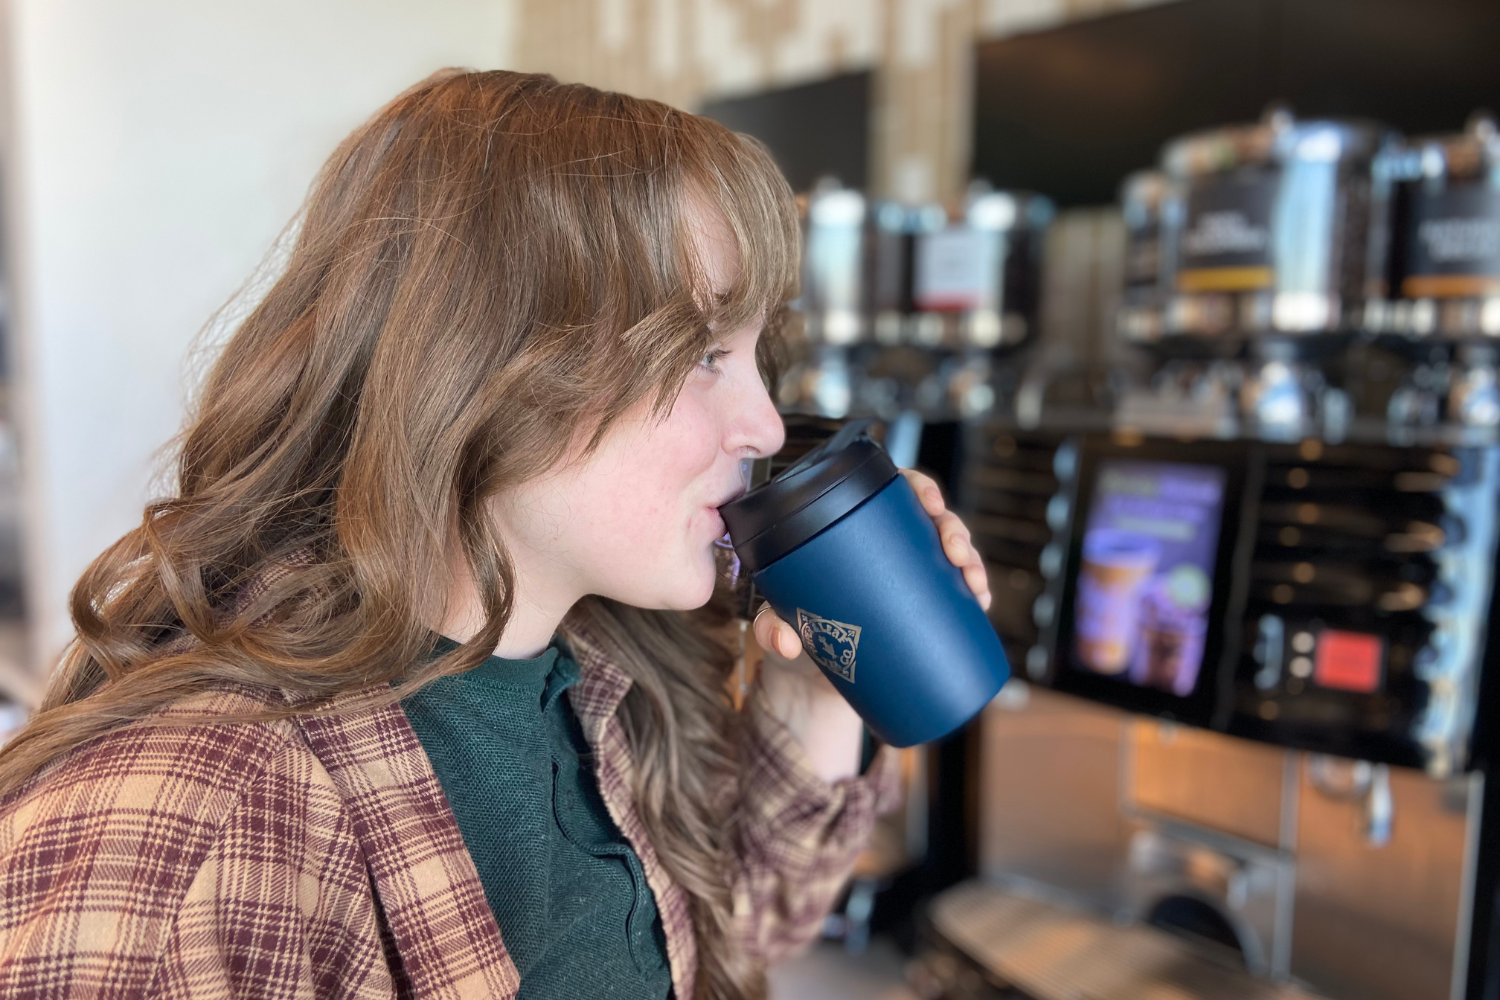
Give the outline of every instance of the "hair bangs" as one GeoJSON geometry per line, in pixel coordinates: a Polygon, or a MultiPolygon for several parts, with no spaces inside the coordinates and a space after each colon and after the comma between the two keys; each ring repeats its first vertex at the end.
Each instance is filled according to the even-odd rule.
{"type": "Polygon", "coordinates": [[[768,322],[797,294],[800,259],[800,232],[795,199],[790,187],[764,145],[749,135],[735,133],[701,117],[697,122],[722,133],[718,142],[697,144],[696,150],[710,155],[706,163],[691,165],[703,171],[700,180],[714,195],[716,204],[734,238],[739,265],[733,282],[724,294],[715,298],[709,319],[718,329],[735,329],[756,321],[768,322]]]}
{"type": "MultiPolygon", "coordinates": [[[[797,294],[800,263],[800,233],[795,196],[764,145],[751,137],[733,132],[718,122],[671,110],[652,146],[659,148],[661,170],[646,184],[639,172],[621,181],[645,202],[639,215],[656,223],[640,232],[644,239],[626,251],[638,261],[624,268],[637,295],[647,294],[622,326],[632,354],[651,366],[643,375],[658,415],[668,410],[684,379],[718,337],[751,324],[763,326],[758,357],[770,377],[788,302],[797,294]],[[716,214],[733,242],[734,266],[727,284],[719,287],[695,251],[691,207],[695,204],[716,214]],[[638,279],[641,272],[650,270],[654,280],[647,284],[638,279]]],[[[630,400],[618,399],[613,410],[629,405],[630,400]]]]}

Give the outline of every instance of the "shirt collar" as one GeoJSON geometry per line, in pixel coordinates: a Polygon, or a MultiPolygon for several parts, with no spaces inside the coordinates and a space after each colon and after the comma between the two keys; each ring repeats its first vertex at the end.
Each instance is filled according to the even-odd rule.
{"type": "Polygon", "coordinates": [[[589,743],[596,748],[602,740],[605,726],[613,716],[633,683],[629,675],[611,658],[604,652],[599,642],[583,630],[571,629],[568,634],[568,643],[578,666],[580,675],[578,683],[570,689],[569,698],[589,743]]]}
{"type": "MultiPolygon", "coordinates": [[[[539,701],[540,710],[546,712],[561,694],[580,679],[581,672],[567,643],[559,636],[555,636],[549,646],[536,656],[523,659],[506,658],[491,654],[463,676],[525,689],[539,701]]],[[[437,635],[432,654],[432,658],[449,653],[460,647],[458,642],[444,635],[437,635]]]]}

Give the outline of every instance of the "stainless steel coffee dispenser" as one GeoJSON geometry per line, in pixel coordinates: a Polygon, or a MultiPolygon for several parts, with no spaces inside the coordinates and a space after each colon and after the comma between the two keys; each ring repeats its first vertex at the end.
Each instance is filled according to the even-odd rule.
{"type": "Polygon", "coordinates": [[[1177,139],[1163,150],[1162,165],[1173,186],[1164,208],[1163,236],[1167,249],[1164,272],[1168,298],[1165,334],[1206,338],[1260,337],[1299,338],[1354,329],[1360,317],[1367,283],[1371,164],[1392,135],[1374,123],[1327,120],[1298,121],[1285,111],[1274,111],[1258,124],[1211,130],[1177,139]]]}
{"type": "Polygon", "coordinates": [[[831,417],[846,417],[852,408],[854,385],[850,348],[868,337],[866,250],[867,201],[860,192],[844,188],[832,179],[823,179],[803,201],[802,291],[797,304],[803,322],[798,358],[779,386],[779,401],[785,409],[831,417]]]}
{"type": "Polygon", "coordinates": [[[1256,124],[1209,130],[1173,141],[1162,153],[1162,168],[1170,182],[1161,209],[1161,343],[1166,354],[1245,358],[1243,370],[1204,372],[1238,393],[1240,416],[1260,432],[1292,439],[1315,430],[1337,432],[1347,415],[1335,371],[1318,363],[1345,342],[1361,323],[1370,272],[1371,165],[1393,136],[1375,123],[1329,120],[1298,120],[1278,109],[1256,124]]]}
{"type": "Polygon", "coordinates": [[[917,342],[934,347],[991,349],[1018,347],[1035,335],[1040,241],[1055,214],[1050,200],[1034,194],[992,190],[978,183],[968,193],[962,217],[940,230],[923,234],[916,244],[914,295],[916,309],[928,318],[918,324],[917,342]]]}
{"type": "Polygon", "coordinates": [[[1374,165],[1374,200],[1387,219],[1383,228],[1383,265],[1373,273],[1365,324],[1369,332],[1452,339],[1500,337],[1500,139],[1493,118],[1477,113],[1462,133],[1411,139],[1385,152],[1374,165]]]}
{"type": "Polygon", "coordinates": [[[1163,271],[1175,272],[1175,268],[1163,258],[1162,209],[1168,190],[1168,178],[1157,170],[1143,170],[1129,176],[1122,185],[1120,196],[1125,238],[1123,257],[1123,290],[1116,320],[1118,335],[1127,342],[1147,344],[1159,341],[1162,335],[1165,303],[1163,271]]]}
{"type": "Polygon", "coordinates": [[[961,215],[942,228],[921,233],[913,245],[913,345],[941,356],[942,411],[935,409],[933,399],[923,399],[924,412],[937,419],[973,419],[1014,405],[1013,368],[996,369],[993,358],[1012,354],[1035,341],[1037,332],[1042,244],[1055,213],[1051,201],[1037,194],[993,190],[981,182],[970,187],[961,215]]]}
{"type": "Polygon", "coordinates": [[[806,197],[802,311],[805,326],[798,361],[781,383],[779,402],[785,410],[833,417],[876,416],[890,422],[905,414],[930,422],[976,418],[1006,403],[1006,385],[997,382],[993,356],[1012,353],[1035,339],[1039,293],[1041,245],[1053,213],[1050,201],[1036,195],[972,188],[956,221],[939,205],[909,205],[875,200],[826,180],[806,197]]]}
{"type": "Polygon", "coordinates": [[[1495,343],[1500,336],[1500,141],[1493,118],[1476,114],[1462,133],[1413,139],[1385,151],[1374,164],[1374,203],[1381,222],[1364,323],[1380,348],[1398,357],[1407,374],[1389,397],[1385,415],[1395,425],[1407,427],[1493,427],[1500,423],[1500,393],[1496,390],[1495,343]]]}

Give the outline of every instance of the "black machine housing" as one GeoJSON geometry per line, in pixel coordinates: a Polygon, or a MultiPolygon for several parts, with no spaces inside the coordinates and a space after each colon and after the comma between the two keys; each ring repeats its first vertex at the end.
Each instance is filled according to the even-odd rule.
{"type": "Polygon", "coordinates": [[[1489,739],[1484,727],[1497,678],[1486,679],[1495,614],[1496,497],[1500,495],[1500,446],[1152,439],[1135,435],[1029,433],[992,425],[973,428],[963,491],[976,547],[990,564],[997,597],[991,617],[1020,673],[1041,684],[1131,710],[1280,745],[1420,769],[1441,777],[1479,766],[1489,739]],[[1073,650],[1083,541],[1098,471],[1107,461],[1154,461],[1222,468],[1225,486],[1201,667],[1195,688],[1186,696],[1079,668],[1073,650]]]}

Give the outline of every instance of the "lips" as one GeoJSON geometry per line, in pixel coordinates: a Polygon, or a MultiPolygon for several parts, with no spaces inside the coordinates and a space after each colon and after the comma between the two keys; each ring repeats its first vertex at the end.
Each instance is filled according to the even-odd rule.
{"type": "Polygon", "coordinates": [[[733,491],[722,495],[721,499],[705,507],[709,513],[716,539],[726,537],[728,529],[718,508],[727,504],[742,495],[744,491],[743,486],[737,486],[733,491]]]}
{"type": "Polygon", "coordinates": [[[721,499],[709,505],[717,512],[717,509],[727,504],[740,497],[745,491],[743,485],[736,485],[732,491],[723,495],[721,499]]]}
{"type": "Polygon", "coordinates": [[[745,485],[736,483],[733,488],[719,496],[721,498],[704,507],[709,513],[715,536],[716,541],[727,538],[728,527],[718,509],[739,497],[745,492],[745,485]]]}

